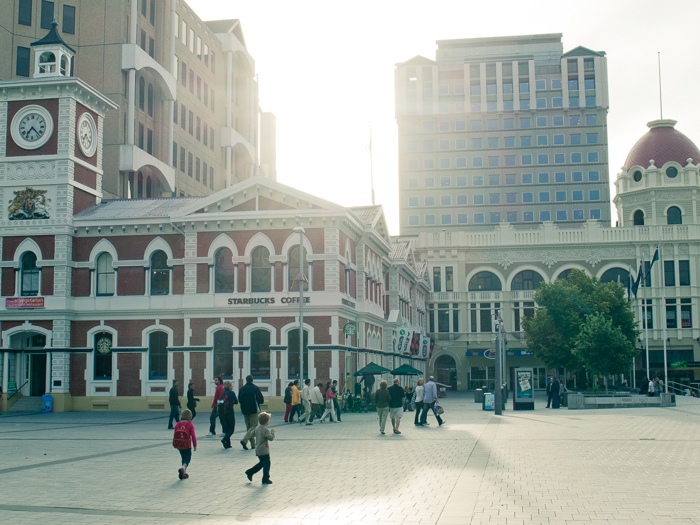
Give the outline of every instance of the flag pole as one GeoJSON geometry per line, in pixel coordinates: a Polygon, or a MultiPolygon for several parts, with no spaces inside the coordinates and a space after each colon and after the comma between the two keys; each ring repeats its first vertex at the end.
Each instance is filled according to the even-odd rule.
{"type": "Polygon", "coordinates": [[[664,312],[663,335],[664,365],[664,378],[666,393],[668,393],[668,373],[667,350],[667,314],[665,306],[665,275],[663,262],[662,245],[660,242],[659,247],[659,258],[662,278],[664,277],[661,282],[661,301],[662,311],[664,312]]]}
{"type": "Polygon", "coordinates": [[[645,262],[642,256],[642,270],[643,284],[642,282],[643,290],[643,313],[644,327],[645,339],[646,361],[647,375],[646,373],[647,384],[650,379],[649,356],[648,331],[648,319],[647,308],[648,308],[646,296],[646,273],[645,262]]]}

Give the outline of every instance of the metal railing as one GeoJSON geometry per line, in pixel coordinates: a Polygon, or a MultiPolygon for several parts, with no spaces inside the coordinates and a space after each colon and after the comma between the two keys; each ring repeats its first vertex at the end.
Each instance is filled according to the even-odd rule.
{"type": "Polygon", "coordinates": [[[27,380],[20,388],[15,390],[15,392],[10,395],[7,399],[9,401],[11,398],[20,393],[21,389],[28,384],[29,380],[27,380]]]}
{"type": "Polygon", "coordinates": [[[700,388],[681,383],[676,382],[672,381],[668,381],[668,388],[669,392],[678,395],[687,396],[700,397],[700,388]]]}

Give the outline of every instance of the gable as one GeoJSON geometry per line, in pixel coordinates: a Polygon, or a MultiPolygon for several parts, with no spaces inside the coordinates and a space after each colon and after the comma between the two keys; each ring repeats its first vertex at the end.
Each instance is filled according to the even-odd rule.
{"type": "Polygon", "coordinates": [[[605,56],[605,52],[598,52],[582,46],[579,46],[567,52],[562,55],[563,58],[569,57],[590,56],[605,56]]]}

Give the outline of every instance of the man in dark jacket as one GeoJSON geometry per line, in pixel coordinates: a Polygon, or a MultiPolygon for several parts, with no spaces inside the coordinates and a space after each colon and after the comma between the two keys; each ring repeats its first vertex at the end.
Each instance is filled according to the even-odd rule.
{"type": "Polygon", "coordinates": [[[250,441],[252,449],[256,447],[254,431],[258,423],[258,414],[260,410],[260,405],[264,404],[264,398],[259,388],[253,384],[253,377],[249,374],[246,378],[246,383],[239,391],[238,395],[241,411],[244,416],[247,431],[240,443],[244,449],[248,449],[247,443],[250,441]]]}
{"type": "Polygon", "coordinates": [[[400,385],[399,378],[394,378],[392,386],[388,389],[391,397],[390,404],[390,416],[392,423],[394,434],[402,434],[399,430],[400,420],[402,416],[403,408],[403,403],[405,396],[404,390],[400,385]]]}
{"type": "Polygon", "coordinates": [[[219,411],[222,425],[224,433],[224,437],[221,441],[225,449],[231,448],[230,438],[235,429],[235,424],[234,405],[239,403],[233,390],[233,386],[231,381],[224,381],[224,390],[219,405],[221,407],[219,411]]]}
{"type": "Polygon", "coordinates": [[[169,392],[169,402],[171,410],[169,418],[168,429],[173,429],[173,418],[176,422],[180,422],[179,413],[180,406],[178,387],[177,389],[178,380],[173,380],[173,385],[169,392]]]}
{"type": "Polygon", "coordinates": [[[552,389],[554,381],[554,377],[550,377],[550,380],[546,387],[547,399],[547,403],[546,408],[550,408],[550,407],[552,400],[553,394],[552,389]]]}

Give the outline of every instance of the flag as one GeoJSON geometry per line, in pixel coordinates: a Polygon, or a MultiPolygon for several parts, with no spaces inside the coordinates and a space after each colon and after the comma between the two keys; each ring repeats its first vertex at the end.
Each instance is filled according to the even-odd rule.
{"type": "Polygon", "coordinates": [[[643,270],[642,262],[640,260],[640,264],[636,279],[632,285],[631,289],[635,296],[635,299],[637,296],[638,288],[640,283],[643,270]]]}
{"type": "Polygon", "coordinates": [[[431,345],[431,341],[429,337],[425,336],[424,335],[421,339],[421,351],[419,356],[423,358],[428,358],[430,345],[431,345]]]}
{"type": "Polygon", "coordinates": [[[659,260],[659,248],[657,245],[657,248],[651,261],[649,268],[644,277],[645,281],[646,282],[650,275],[651,270],[653,266],[654,262],[659,260]]]}
{"type": "Polygon", "coordinates": [[[420,333],[418,332],[414,332],[410,344],[410,355],[416,355],[419,353],[420,347],[420,333]]]}
{"type": "Polygon", "coordinates": [[[626,287],[627,288],[628,302],[631,301],[631,283],[632,285],[631,274],[632,269],[630,265],[628,273],[628,281],[626,287]]]}
{"type": "Polygon", "coordinates": [[[431,338],[430,343],[429,352],[429,356],[432,357],[432,355],[434,347],[434,342],[431,338]]]}

